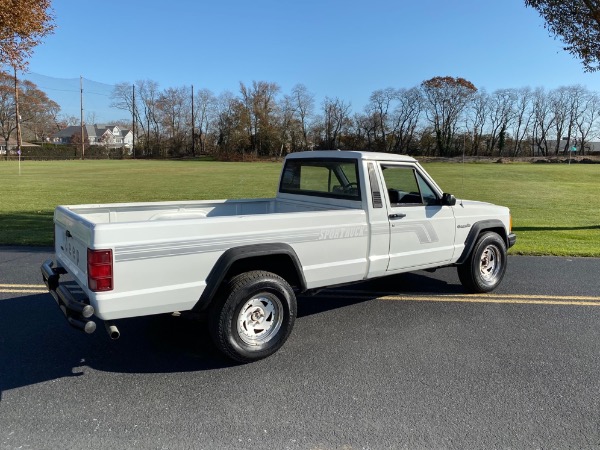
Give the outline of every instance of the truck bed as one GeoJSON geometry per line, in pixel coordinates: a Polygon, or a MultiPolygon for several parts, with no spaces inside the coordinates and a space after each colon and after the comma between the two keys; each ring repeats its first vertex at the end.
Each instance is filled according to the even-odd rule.
{"type": "Polygon", "coordinates": [[[308,289],[329,283],[338,284],[364,277],[367,267],[368,225],[365,211],[361,208],[278,198],[273,199],[139,203],[60,206],[55,211],[56,259],[78,282],[92,302],[97,316],[103,320],[192,309],[202,294],[208,274],[219,258],[228,248],[277,242],[291,245],[301,260],[308,289]],[[87,262],[86,253],[88,248],[111,250],[114,258],[115,288],[109,292],[92,292],[87,289],[87,262]]]}
{"type": "Polygon", "coordinates": [[[169,202],[136,203],[63,206],[61,208],[78,216],[93,224],[124,223],[132,223],[162,220],[179,220],[248,215],[334,210],[343,208],[339,206],[302,202],[296,202],[272,198],[270,199],[257,199],[169,202]]]}

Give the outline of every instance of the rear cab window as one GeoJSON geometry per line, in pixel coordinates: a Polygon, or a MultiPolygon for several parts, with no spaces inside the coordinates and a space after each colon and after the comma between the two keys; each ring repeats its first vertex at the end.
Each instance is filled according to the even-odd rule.
{"type": "Polygon", "coordinates": [[[341,158],[319,159],[302,158],[304,159],[291,159],[287,160],[283,170],[280,186],[280,192],[283,193],[361,201],[361,193],[358,166],[358,160],[341,158]]]}

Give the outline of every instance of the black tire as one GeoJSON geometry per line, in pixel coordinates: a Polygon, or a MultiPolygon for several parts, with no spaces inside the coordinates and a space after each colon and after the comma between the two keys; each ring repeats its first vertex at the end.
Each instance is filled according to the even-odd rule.
{"type": "Polygon", "coordinates": [[[466,262],[457,267],[459,279],[467,291],[474,293],[480,293],[489,292],[495,289],[501,282],[506,270],[507,262],[507,254],[506,245],[503,239],[495,232],[485,232],[480,235],[473,249],[466,262]]]}
{"type": "Polygon", "coordinates": [[[209,327],[213,341],[219,350],[233,360],[244,363],[255,361],[268,357],[282,347],[292,330],[297,315],[296,298],[292,288],[284,279],[275,274],[264,271],[251,271],[236,276],[226,284],[213,304],[209,313],[209,327]]]}

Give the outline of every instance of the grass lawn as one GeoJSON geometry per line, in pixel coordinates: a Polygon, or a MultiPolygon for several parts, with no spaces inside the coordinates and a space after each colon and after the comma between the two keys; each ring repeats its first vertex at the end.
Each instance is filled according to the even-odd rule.
{"type": "MultiPolygon", "coordinates": [[[[59,161],[22,163],[20,176],[17,162],[0,161],[0,244],[31,245],[52,245],[52,216],[54,207],[59,204],[69,204],[147,201],[271,197],[275,195],[281,164],[272,162],[250,163],[227,163],[203,161],[59,161]]],[[[513,214],[514,230],[518,236],[517,245],[510,251],[514,254],[582,256],[600,256],[600,165],[528,164],[475,164],[431,163],[424,166],[443,189],[459,197],[492,202],[510,207],[513,214]]]]}

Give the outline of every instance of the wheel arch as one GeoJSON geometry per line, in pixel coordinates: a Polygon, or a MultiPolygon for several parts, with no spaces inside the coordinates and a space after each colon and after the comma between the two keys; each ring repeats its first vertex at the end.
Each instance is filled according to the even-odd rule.
{"type": "Polygon", "coordinates": [[[281,243],[271,243],[267,244],[257,244],[237,247],[226,250],[217,261],[206,279],[207,286],[192,311],[200,312],[206,310],[213,300],[223,282],[239,274],[250,271],[261,270],[273,273],[283,278],[295,289],[304,292],[307,288],[306,282],[300,261],[295,251],[289,244],[281,243]]]}
{"type": "Polygon", "coordinates": [[[484,232],[492,231],[498,234],[502,239],[507,247],[510,247],[508,233],[502,221],[495,219],[490,219],[477,222],[473,225],[469,233],[465,242],[465,246],[461,255],[455,264],[458,265],[463,264],[467,260],[473,249],[480,235],[484,232]]]}

